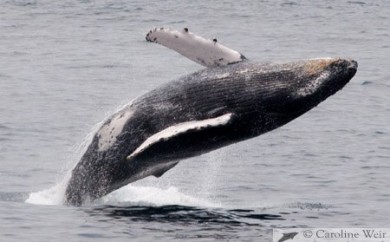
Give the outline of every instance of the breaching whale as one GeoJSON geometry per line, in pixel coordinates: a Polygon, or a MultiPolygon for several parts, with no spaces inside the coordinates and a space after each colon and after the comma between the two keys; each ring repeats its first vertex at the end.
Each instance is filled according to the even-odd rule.
{"type": "Polygon", "coordinates": [[[76,206],[103,196],[127,184],[151,175],[159,177],[183,159],[203,154],[228,145],[257,136],[277,128],[302,115],[344,87],[357,71],[357,61],[337,58],[323,58],[281,63],[259,63],[248,60],[240,53],[221,45],[215,40],[208,40],[194,34],[185,29],[179,31],[163,28],[157,28],[150,31],[146,37],[147,41],[159,43],[174,50],[207,68],[167,83],[137,98],[118,112],[107,119],[96,133],[83,156],[73,170],[65,194],[65,203],[76,206]]]}

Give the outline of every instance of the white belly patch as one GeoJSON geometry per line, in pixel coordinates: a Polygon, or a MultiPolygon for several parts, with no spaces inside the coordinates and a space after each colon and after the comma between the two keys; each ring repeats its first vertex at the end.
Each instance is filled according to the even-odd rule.
{"type": "Polygon", "coordinates": [[[105,123],[100,129],[97,133],[97,137],[99,138],[98,143],[99,152],[100,151],[104,151],[111,147],[116,141],[117,140],[117,136],[122,132],[124,126],[129,118],[133,115],[134,111],[130,110],[126,110],[126,111],[118,113],[118,114],[111,118],[111,120],[105,123]]]}

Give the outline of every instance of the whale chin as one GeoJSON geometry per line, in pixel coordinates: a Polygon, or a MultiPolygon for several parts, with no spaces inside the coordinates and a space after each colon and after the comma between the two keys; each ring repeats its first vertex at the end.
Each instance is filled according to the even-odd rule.
{"type": "Polygon", "coordinates": [[[284,63],[257,63],[245,60],[235,64],[204,69],[166,84],[139,97],[121,110],[108,118],[97,132],[87,150],[73,171],[65,195],[66,204],[80,205],[87,200],[93,200],[109,193],[127,184],[148,176],[161,176],[183,159],[203,154],[234,143],[252,138],[277,128],[302,115],[344,87],[357,72],[357,62],[353,60],[334,58],[324,58],[284,63]]]}

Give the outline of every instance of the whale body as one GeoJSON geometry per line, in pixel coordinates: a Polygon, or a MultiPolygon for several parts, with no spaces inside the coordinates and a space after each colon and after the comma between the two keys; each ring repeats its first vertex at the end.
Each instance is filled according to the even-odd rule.
{"type": "Polygon", "coordinates": [[[203,154],[228,145],[258,136],[281,126],[305,113],[344,87],[354,75],[357,70],[357,62],[353,60],[334,58],[325,58],[283,63],[258,63],[246,60],[230,65],[210,67],[167,83],[137,98],[124,108],[107,119],[94,136],[92,141],[79,162],[73,170],[65,195],[65,204],[80,205],[103,196],[127,184],[151,175],[159,177],[183,159],[203,154]]]}

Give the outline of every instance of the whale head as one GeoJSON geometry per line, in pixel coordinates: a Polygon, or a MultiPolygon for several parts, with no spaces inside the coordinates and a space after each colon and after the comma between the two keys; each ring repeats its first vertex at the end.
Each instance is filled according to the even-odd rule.
{"type": "Polygon", "coordinates": [[[358,65],[356,61],[348,59],[332,58],[322,58],[297,62],[293,62],[285,66],[284,78],[272,78],[271,82],[264,84],[270,88],[269,94],[262,101],[266,102],[265,106],[268,112],[273,116],[273,120],[278,126],[295,118],[308,111],[344,87],[352,78],[356,73],[358,65]]]}
{"type": "Polygon", "coordinates": [[[345,59],[340,59],[324,58],[322,59],[317,59],[309,60],[304,64],[302,69],[303,75],[307,77],[298,83],[296,93],[297,96],[305,97],[310,95],[327,98],[328,96],[332,95],[339,90],[344,87],[355,74],[357,70],[357,62],[353,60],[345,59]]]}

